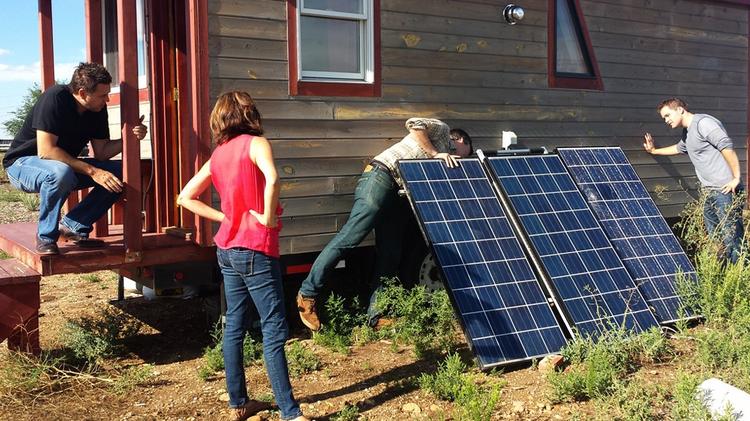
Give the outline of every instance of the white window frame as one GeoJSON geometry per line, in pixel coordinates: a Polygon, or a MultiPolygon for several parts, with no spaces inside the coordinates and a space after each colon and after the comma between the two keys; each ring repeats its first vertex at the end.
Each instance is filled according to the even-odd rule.
{"type": "Polygon", "coordinates": [[[329,82],[338,83],[374,83],[374,26],[373,19],[374,9],[372,0],[363,0],[363,14],[349,13],[306,8],[304,0],[297,0],[299,5],[297,9],[297,67],[299,71],[299,81],[329,82]],[[302,42],[303,33],[301,20],[302,16],[330,18],[355,21],[359,21],[360,37],[360,72],[339,72],[305,71],[302,67],[302,42]]]}
{"type": "MultiPolygon", "coordinates": [[[[144,67],[144,73],[138,73],[138,90],[148,88],[148,75],[149,71],[148,54],[148,38],[146,29],[147,25],[147,16],[145,8],[145,0],[136,0],[136,6],[137,12],[136,16],[137,22],[137,28],[140,32],[140,42],[143,53],[144,67]]],[[[103,0],[102,5],[102,33],[103,50],[102,63],[107,66],[107,46],[103,44],[106,43],[106,34],[109,29],[106,24],[107,2],[103,0]]],[[[116,94],[120,92],[119,80],[117,80],[113,79],[110,93],[116,94]]],[[[113,71],[107,67],[112,74],[113,71]]],[[[140,60],[140,53],[137,58],[140,60]]],[[[116,73],[119,75],[119,68],[116,73]]],[[[116,9],[116,0],[114,3],[116,9]]]]}

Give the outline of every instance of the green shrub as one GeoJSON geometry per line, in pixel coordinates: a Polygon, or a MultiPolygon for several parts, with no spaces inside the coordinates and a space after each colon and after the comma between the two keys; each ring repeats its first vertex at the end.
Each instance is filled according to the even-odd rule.
{"type": "Polygon", "coordinates": [[[430,293],[422,285],[407,289],[390,279],[384,283],[384,287],[378,294],[376,304],[383,315],[396,320],[393,330],[394,339],[414,346],[414,350],[417,357],[423,357],[426,352],[431,350],[448,351],[455,343],[455,320],[454,311],[446,292],[442,290],[430,293]]]}
{"type": "Polygon", "coordinates": [[[578,337],[563,348],[562,354],[572,366],[564,372],[552,372],[547,376],[552,388],[552,400],[556,402],[582,400],[609,396],[619,387],[627,374],[632,372],[645,362],[654,362],[661,361],[673,354],[672,347],[656,327],[639,335],[633,335],[622,329],[613,329],[606,331],[596,340],[589,337],[578,337]]]}
{"type": "Polygon", "coordinates": [[[119,395],[123,395],[131,391],[136,387],[145,383],[154,375],[153,366],[149,364],[143,364],[137,366],[131,367],[121,372],[118,376],[113,379],[111,386],[112,391],[119,395]]]}
{"type": "Polygon", "coordinates": [[[367,318],[365,311],[360,304],[359,299],[355,297],[348,306],[346,299],[335,294],[330,294],[321,312],[321,316],[325,323],[322,329],[314,334],[313,339],[316,343],[344,354],[348,354],[350,351],[349,347],[353,344],[352,333],[357,326],[366,324],[367,318]]]}
{"type": "Polygon", "coordinates": [[[656,385],[648,384],[638,380],[627,382],[619,382],[616,386],[608,400],[606,405],[601,406],[597,406],[598,411],[602,415],[603,419],[636,420],[640,421],[659,420],[664,418],[665,405],[666,399],[664,391],[656,385]]]}
{"type": "Polygon", "coordinates": [[[311,349],[307,348],[300,342],[293,342],[287,347],[286,352],[289,370],[289,373],[293,376],[298,376],[315,371],[320,369],[321,364],[320,360],[311,349]]]}
{"type": "Polygon", "coordinates": [[[124,340],[137,334],[143,325],[128,315],[111,307],[102,308],[95,316],[86,316],[73,320],[68,320],[64,328],[62,337],[64,344],[72,353],[74,357],[90,366],[96,366],[104,359],[116,355],[121,351],[124,340]]]}
{"type": "Polygon", "coordinates": [[[356,421],[364,418],[360,416],[359,409],[356,405],[354,405],[347,403],[342,410],[331,416],[330,421],[356,421]]]}
{"type": "MultiPolygon", "coordinates": [[[[216,325],[211,335],[212,339],[212,345],[205,347],[202,359],[203,361],[198,370],[198,377],[202,380],[206,381],[217,373],[225,368],[223,354],[223,346],[222,348],[223,334],[220,323],[216,325]]],[[[252,334],[247,333],[243,341],[243,362],[246,367],[261,359],[263,354],[262,341],[252,334]]]]}
{"type": "Polygon", "coordinates": [[[467,367],[461,360],[459,354],[449,354],[439,365],[437,372],[433,374],[422,374],[419,378],[419,385],[421,389],[428,391],[440,399],[455,402],[461,407],[455,418],[462,420],[472,420],[481,421],[490,420],[493,412],[500,398],[502,384],[493,383],[481,388],[470,375],[466,373],[467,367]]]}
{"type": "Polygon", "coordinates": [[[38,194],[34,193],[22,193],[20,200],[21,202],[28,211],[38,211],[40,203],[40,198],[38,194]]]}
{"type": "Polygon", "coordinates": [[[694,375],[683,373],[679,373],[673,391],[673,398],[672,417],[676,420],[703,420],[708,421],[712,420],[710,413],[699,399],[697,393],[697,388],[700,383],[700,379],[694,375]]]}

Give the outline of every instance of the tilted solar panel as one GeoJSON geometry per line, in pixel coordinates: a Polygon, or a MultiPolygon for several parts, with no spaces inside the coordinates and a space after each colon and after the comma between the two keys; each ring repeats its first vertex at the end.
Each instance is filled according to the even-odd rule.
{"type": "Polygon", "coordinates": [[[603,148],[571,148],[559,149],[559,155],[601,223],[612,244],[660,322],[667,323],[694,316],[684,305],[679,295],[676,280],[678,276],[684,276],[686,280],[697,281],[695,270],[684,251],[624,153],[619,147],[603,148]]]}
{"type": "Polygon", "coordinates": [[[505,157],[488,158],[489,165],[513,207],[534,251],[533,259],[554,287],[557,299],[579,333],[586,335],[594,335],[616,326],[622,326],[629,330],[639,332],[655,326],[657,322],[638,289],[558,156],[554,155],[505,157]]]}
{"type": "Polygon", "coordinates": [[[471,347],[482,368],[535,358],[558,352],[567,341],[514,233],[503,209],[478,159],[462,159],[458,168],[450,169],[440,160],[408,160],[399,162],[399,169],[412,205],[444,275],[445,284],[471,347]]]}

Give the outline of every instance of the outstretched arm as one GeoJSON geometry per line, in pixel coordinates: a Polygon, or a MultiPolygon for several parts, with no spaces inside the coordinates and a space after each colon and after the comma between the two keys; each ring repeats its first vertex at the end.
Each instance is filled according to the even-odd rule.
{"type": "Polygon", "coordinates": [[[680,152],[676,145],[673,145],[661,148],[655,148],[652,136],[649,132],[644,135],[644,148],[649,154],[656,155],[662,155],[667,156],[680,154],[680,152]]]}

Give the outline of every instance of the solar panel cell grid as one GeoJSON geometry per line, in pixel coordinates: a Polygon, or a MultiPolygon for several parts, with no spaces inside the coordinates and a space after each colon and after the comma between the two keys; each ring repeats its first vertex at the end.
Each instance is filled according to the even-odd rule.
{"type": "Polygon", "coordinates": [[[559,150],[559,154],[597,216],[617,252],[660,322],[672,322],[691,315],[684,308],[678,293],[675,279],[680,274],[691,280],[696,280],[695,270],[637,174],[620,148],[567,148],[559,150]]]}
{"type": "Polygon", "coordinates": [[[561,161],[556,155],[489,158],[490,166],[514,208],[544,269],[553,284],[561,302],[577,330],[583,334],[597,334],[613,325],[622,326],[635,331],[642,331],[656,324],[655,319],[632,280],[561,161]]]}
{"type": "Polygon", "coordinates": [[[515,361],[531,359],[559,351],[566,341],[562,331],[532,270],[478,159],[460,160],[460,168],[448,169],[442,161],[422,160],[399,162],[399,168],[411,201],[443,271],[447,288],[473,350],[483,368],[515,361]]]}

